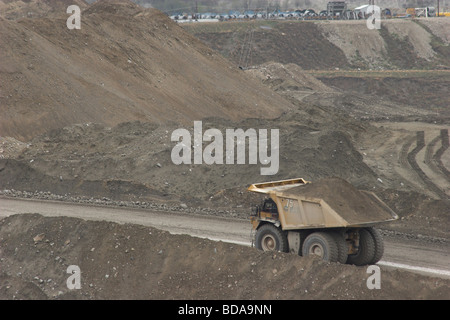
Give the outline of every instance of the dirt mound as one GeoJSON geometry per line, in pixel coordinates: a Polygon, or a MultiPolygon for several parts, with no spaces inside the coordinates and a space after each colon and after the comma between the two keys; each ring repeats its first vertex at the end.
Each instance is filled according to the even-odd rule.
{"type": "Polygon", "coordinates": [[[293,196],[303,196],[309,198],[322,199],[345,220],[350,224],[356,224],[389,220],[393,218],[389,210],[372,196],[357,189],[346,181],[340,178],[326,178],[301,186],[287,190],[286,193],[293,196]]]}
{"type": "Polygon", "coordinates": [[[398,38],[403,39],[408,39],[413,47],[415,52],[417,56],[423,59],[430,60],[437,54],[433,49],[431,44],[431,40],[432,35],[426,30],[416,23],[407,23],[405,24],[402,20],[399,24],[399,21],[394,21],[397,23],[393,23],[385,24],[390,34],[395,34],[398,38]]]}
{"type": "Polygon", "coordinates": [[[19,154],[26,148],[27,144],[20,141],[11,137],[0,137],[0,159],[10,158],[14,158],[19,154]]]}
{"type": "MultiPolygon", "coordinates": [[[[57,195],[62,195],[74,197],[91,197],[97,199],[112,197],[116,200],[159,200],[165,200],[165,193],[145,184],[137,182],[125,180],[108,179],[104,180],[97,180],[87,177],[84,179],[76,177],[73,179],[66,179],[61,176],[53,176],[35,169],[25,163],[10,159],[0,159],[0,170],[3,182],[1,186],[5,189],[12,189],[31,192],[50,192],[57,195]]],[[[178,196],[174,195],[171,200],[177,200],[178,196]]]]}
{"type": "Polygon", "coordinates": [[[450,44],[450,23],[449,19],[440,19],[439,23],[436,23],[433,19],[433,21],[428,20],[430,19],[420,19],[417,21],[422,24],[429,28],[431,32],[446,44],[450,44]]]}
{"type": "Polygon", "coordinates": [[[362,26],[362,22],[350,21],[340,21],[328,24],[322,23],[317,24],[320,31],[325,35],[326,39],[341,49],[350,63],[358,65],[359,67],[367,65],[371,67],[379,65],[383,63],[388,64],[384,55],[386,52],[385,44],[382,38],[378,32],[374,32],[366,27],[362,26]]]}
{"type": "Polygon", "coordinates": [[[81,30],[69,30],[66,26],[67,13],[53,18],[26,19],[18,21],[0,20],[0,75],[2,79],[0,101],[0,135],[25,140],[53,128],[57,128],[76,123],[97,122],[112,126],[125,121],[139,120],[160,123],[173,121],[179,123],[215,116],[237,120],[246,117],[276,117],[284,110],[289,109],[289,103],[246,75],[223,58],[186,32],[157,9],[144,9],[128,1],[98,1],[83,11],[81,30]]]}
{"type": "MultiPolygon", "coordinates": [[[[412,21],[393,19],[384,21],[379,32],[375,32],[365,27],[366,21],[340,21],[330,24],[319,23],[318,26],[325,35],[327,39],[343,51],[350,65],[364,69],[417,69],[421,67],[439,69],[442,67],[440,54],[434,50],[437,43],[433,38],[434,34],[428,29],[423,28],[421,24],[412,21]]],[[[431,24],[436,26],[438,29],[444,27],[446,23],[434,20],[431,24]]],[[[448,66],[448,56],[443,64],[448,66]]]]}
{"type": "Polygon", "coordinates": [[[181,235],[174,235],[152,228],[134,225],[120,225],[115,223],[86,221],[73,218],[47,218],[32,214],[12,216],[0,221],[0,299],[7,299],[237,299],[249,300],[266,299],[446,299],[449,294],[449,280],[445,280],[412,274],[408,272],[381,270],[381,290],[368,290],[367,285],[368,274],[365,267],[328,263],[316,258],[305,258],[290,254],[276,253],[264,253],[253,248],[181,235]],[[79,266],[81,289],[68,289],[67,282],[70,275],[66,271],[70,265],[79,266]]]}
{"type": "Polygon", "coordinates": [[[276,91],[310,91],[333,92],[334,90],[327,86],[315,77],[304,72],[302,68],[295,64],[290,64],[284,65],[280,63],[271,62],[248,70],[246,72],[256,77],[261,81],[269,86],[276,91]]]}

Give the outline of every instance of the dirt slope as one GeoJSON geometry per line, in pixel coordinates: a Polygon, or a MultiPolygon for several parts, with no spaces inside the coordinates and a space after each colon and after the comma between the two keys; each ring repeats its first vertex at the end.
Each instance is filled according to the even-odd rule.
{"type": "Polygon", "coordinates": [[[306,70],[341,69],[426,69],[450,68],[448,39],[449,19],[423,19],[411,20],[391,19],[382,21],[382,30],[371,30],[367,28],[365,20],[353,21],[264,21],[228,22],[213,24],[183,24],[183,28],[193,34],[226,57],[238,64],[246,66],[255,66],[273,61],[285,64],[294,63],[306,70]],[[243,55],[248,58],[242,59],[243,55]]]}
{"type": "Polygon", "coordinates": [[[392,71],[350,71],[340,70],[320,71],[304,70],[297,65],[291,64],[284,65],[276,62],[272,62],[250,68],[245,72],[255,77],[281,95],[302,102],[302,105],[326,107],[340,113],[344,113],[355,119],[376,121],[389,119],[397,121],[417,120],[422,119],[427,122],[446,123],[450,119],[449,100],[447,90],[450,78],[450,70],[392,71]]]}
{"type": "Polygon", "coordinates": [[[367,285],[367,268],[325,262],[315,258],[303,258],[291,254],[275,253],[264,253],[253,248],[179,235],[174,235],[152,228],[134,225],[122,225],[106,222],[95,222],[72,218],[45,218],[39,215],[17,215],[0,220],[0,299],[7,299],[240,299],[244,300],[273,299],[447,299],[449,295],[449,280],[427,277],[401,271],[381,270],[381,290],[368,290],[367,285]],[[70,290],[65,283],[69,277],[67,270],[69,265],[79,266],[81,273],[81,289],[70,290]]]}
{"type": "Polygon", "coordinates": [[[326,85],[321,81],[305,72],[302,68],[295,64],[290,64],[284,65],[280,63],[270,62],[250,69],[246,71],[256,77],[276,91],[294,91],[313,92],[317,91],[324,92],[334,92],[334,90],[326,85]]]}
{"type": "Polygon", "coordinates": [[[277,21],[261,21],[239,22],[228,22],[217,24],[185,24],[181,26],[230,60],[239,65],[247,67],[259,65],[273,61],[284,64],[293,63],[305,69],[324,69],[347,66],[348,63],[344,53],[335,45],[328,40],[315,23],[292,21],[281,22],[277,21]]]}
{"type": "Polygon", "coordinates": [[[160,123],[171,121],[180,122],[212,116],[235,119],[252,116],[257,117],[274,117],[289,107],[289,103],[254,81],[199,41],[185,32],[162,13],[154,9],[144,9],[128,1],[98,1],[82,12],[82,30],[70,30],[65,26],[68,15],[64,13],[57,18],[25,19],[17,21],[0,20],[0,75],[2,79],[0,90],[0,135],[13,137],[24,140],[53,128],[59,128],[73,123],[97,122],[109,125],[136,119],[160,123]]]}

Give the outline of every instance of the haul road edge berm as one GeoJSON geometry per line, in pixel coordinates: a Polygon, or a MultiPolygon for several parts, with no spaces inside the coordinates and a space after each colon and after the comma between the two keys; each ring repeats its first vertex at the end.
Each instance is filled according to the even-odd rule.
{"type": "Polygon", "coordinates": [[[312,183],[301,178],[252,184],[247,190],[268,195],[262,205],[257,207],[250,217],[252,225],[252,243],[259,249],[266,251],[273,251],[290,252],[303,256],[314,254],[319,256],[326,261],[362,265],[374,264],[380,260],[383,254],[384,248],[382,236],[375,226],[398,219],[397,214],[393,211],[373,193],[357,189],[345,180],[338,178],[325,179],[312,183]]]}

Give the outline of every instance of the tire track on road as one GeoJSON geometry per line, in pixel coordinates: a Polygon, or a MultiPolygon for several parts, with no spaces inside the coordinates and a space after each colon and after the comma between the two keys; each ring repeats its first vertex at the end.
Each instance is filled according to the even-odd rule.
{"type": "Polygon", "coordinates": [[[416,147],[412,151],[407,154],[407,160],[411,167],[418,175],[421,179],[428,187],[431,191],[437,195],[441,199],[447,199],[449,198],[444,191],[437,186],[423,171],[418,164],[416,160],[417,155],[425,146],[425,135],[424,131],[417,131],[416,136],[416,147]]]}
{"type": "Polygon", "coordinates": [[[412,144],[416,141],[416,137],[412,137],[405,143],[403,145],[400,152],[399,157],[399,161],[402,167],[408,168],[409,167],[408,162],[408,152],[412,144]]]}
{"type": "Polygon", "coordinates": [[[425,159],[425,164],[433,171],[438,174],[442,174],[441,170],[438,167],[434,162],[433,156],[434,154],[434,148],[439,140],[441,140],[441,136],[437,136],[426,146],[425,159]]]}
{"type": "Polygon", "coordinates": [[[441,145],[442,143],[441,148],[437,150],[433,157],[433,160],[442,172],[444,176],[449,182],[450,180],[450,172],[445,166],[442,161],[442,156],[450,146],[449,136],[448,129],[443,129],[440,131],[441,145]]]}

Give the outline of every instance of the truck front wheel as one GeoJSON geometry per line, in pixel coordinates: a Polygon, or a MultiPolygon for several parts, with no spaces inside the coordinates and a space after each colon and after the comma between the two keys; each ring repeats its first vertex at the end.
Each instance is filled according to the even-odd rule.
{"type": "Polygon", "coordinates": [[[265,251],[275,251],[288,252],[289,247],[288,246],[288,242],[286,234],[281,230],[272,224],[267,223],[258,228],[256,233],[255,244],[256,248],[265,251]]]}

